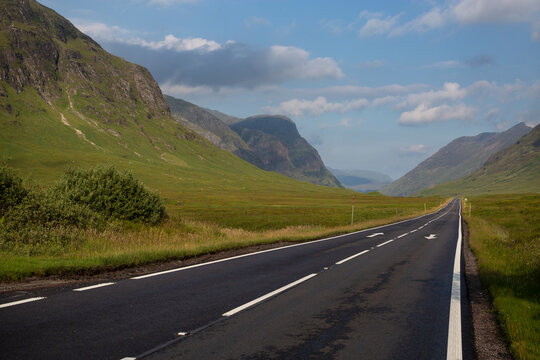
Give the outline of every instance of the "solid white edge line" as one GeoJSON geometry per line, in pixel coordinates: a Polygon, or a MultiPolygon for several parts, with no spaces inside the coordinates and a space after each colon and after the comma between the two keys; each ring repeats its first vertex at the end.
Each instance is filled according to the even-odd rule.
{"type": "Polygon", "coordinates": [[[394,241],[394,239],[390,239],[392,240],[389,240],[380,244],[377,245],[377,247],[380,247],[385,245],[394,241]]]}
{"type": "Polygon", "coordinates": [[[231,316],[239,312],[255,305],[256,304],[276,295],[288,289],[308,280],[312,278],[318,274],[313,273],[280,288],[260,297],[253,300],[245,304],[231,310],[221,315],[227,317],[231,316]]]}
{"type": "Polygon", "coordinates": [[[336,265],[340,265],[350,260],[368,252],[369,252],[369,250],[365,250],[361,252],[344,259],[337,262],[336,261],[336,265]]]}
{"type": "Polygon", "coordinates": [[[445,209],[446,206],[432,213],[419,216],[419,217],[408,219],[393,223],[357,231],[350,233],[339,235],[333,237],[316,240],[269,249],[251,253],[231,257],[208,262],[188,266],[176,268],[159,272],[133,277],[129,278],[133,280],[138,280],[147,278],[190,269],[213,264],[232,260],[264,253],[281,250],[294,247],[308,245],[320,242],[327,241],[347,236],[353,235],[364,232],[367,232],[415,220],[435,214],[445,209]]]}
{"type": "Polygon", "coordinates": [[[77,292],[89,290],[93,289],[107,286],[115,284],[115,282],[110,282],[108,283],[103,283],[95,285],[85,287],[74,289],[72,290],[75,291],[79,291],[77,292]]]}
{"type": "Polygon", "coordinates": [[[1,304],[0,303],[0,308],[3,308],[17,305],[30,302],[41,300],[46,298],[44,297],[32,297],[34,298],[29,298],[17,301],[1,304]]]}
{"type": "Polygon", "coordinates": [[[461,313],[461,293],[460,270],[461,248],[462,239],[461,212],[461,203],[460,201],[458,232],[458,238],[456,248],[453,272],[452,282],[451,297],[449,315],[448,340],[447,349],[447,360],[455,360],[463,358],[462,347],[461,313]]]}

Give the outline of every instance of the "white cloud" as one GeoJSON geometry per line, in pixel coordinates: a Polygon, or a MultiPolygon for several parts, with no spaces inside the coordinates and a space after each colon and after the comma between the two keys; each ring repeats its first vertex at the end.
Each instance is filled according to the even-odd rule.
{"type": "Polygon", "coordinates": [[[343,113],[354,110],[360,110],[364,108],[369,104],[368,100],[363,98],[344,102],[328,102],[325,97],[320,96],[313,101],[294,99],[280,103],[279,107],[265,107],[264,110],[271,113],[278,114],[284,114],[294,116],[301,116],[305,114],[318,115],[329,112],[336,112],[343,113]]]}
{"type": "MultiPolygon", "coordinates": [[[[288,80],[301,79],[317,80],[331,78],[336,80],[345,76],[335,60],[329,57],[311,58],[309,52],[297,47],[276,45],[260,48],[230,41],[222,43],[198,37],[179,38],[171,34],[158,41],[146,40],[133,31],[100,23],[74,19],[73,23],[81,30],[97,40],[107,43],[107,49],[121,56],[128,56],[129,60],[147,66],[160,84],[181,85],[186,89],[193,88],[200,92],[206,91],[204,86],[218,91],[222,88],[233,87],[256,88],[279,84],[288,80]],[[154,53],[160,51],[159,57],[154,53]]],[[[259,18],[258,22],[264,21],[259,18]]]]}
{"type": "Polygon", "coordinates": [[[540,11],[540,2],[537,0],[463,0],[452,8],[452,11],[458,21],[463,24],[488,23],[519,23],[533,21],[540,11]]]}
{"type": "Polygon", "coordinates": [[[291,46],[286,46],[274,45],[269,48],[268,59],[265,61],[286,64],[288,65],[286,71],[291,78],[308,78],[312,79],[327,78],[342,78],[344,75],[342,71],[334,60],[328,57],[321,58],[321,57],[310,60],[309,57],[309,53],[305,50],[291,46]]]}
{"type": "Polygon", "coordinates": [[[381,13],[370,13],[364,12],[360,15],[360,18],[367,17],[368,19],[362,28],[358,32],[359,37],[366,37],[378,35],[382,35],[390,33],[396,26],[401,15],[400,14],[393,16],[382,17],[381,13]]]}
{"type": "Polygon", "coordinates": [[[78,18],[74,18],[69,20],[82,32],[90,36],[95,40],[102,41],[121,41],[125,37],[133,34],[133,32],[127,29],[122,28],[118,26],[110,26],[103,23],[95,22],[89,22],[78,18]]]}
{"type": "Polygon", "coordinates": [[[457,83],[444,83],[443,89],[435,91],[431,90],[427,92],[417,93],[413,94],[409,94],[404,101],[397,105],[398,108],[404,108],[413,106],[421,104],[428,105],[439,102],[446,101],[453,101],[463,99],[467,94],[467,89],[463,88],[457,83]]]}
{"type": "Polygon", "coordinates": [[[201,38],[178,38],[171,34],[165,36],[164,40],[158,41],[149,41],[139,38],[125,40],[126,43],[132,45],[137,45],[154,50],[158,50],[162,49],[173,50],[178,52],[199,50],[204,51],[214,51],[220,49],[222,45],[214,41],[201,38]]]}
{"type": "Polygon", "coordinates": [[[399,150],[399,154],[403,156],[412,156],[417,155],[424,154],[428,153],[430,149],[425,145],[423,144],[415,144],[417,145],[413,145],[406,147],[401,147],[399,150]]]}
{"type": "Polygon", "coordinates": [[[472,120],[477,110],[464,104],[459,104],[455,106],[443,105],[433,107],[429,107],[424,104],[419,104],[414,110],[402,113],[399,119],[399,123],[403,125],[414,125],[437,122],[452,120],[472,120]]]}
{"type": "Polygon", "coordinates": [[[361,12],[360,19],[368,19],[359,31],[361,37],[383,35],[390,36],[402,36],[409,33],[422,33],[430,30],[442,28],[450,24],[459,24],[464,26],[482,23],[527,23],[531,25],[531,38],[536,41],[540,40],[540,1],[536,0],[463,0],[449,2],[448,6],[442,7],[436,6],[407,22],[400,24],[399,21],[403,14],[393,16],[380,13],[361,12]]]}
{"type": "Polygon", "coordinates": [[[89,22],[79,19],[72,19],[72,21],[79,30],[96,40],[110,42],[117,42],[144,47],[154,50],[164,49],[178,51],[191,51],[195,50],[214,51],[221,48],[222,45],[214,41],[201,38],[178,38],[171,34],[165,36],[164,40],[158,41],[148,41],[139,37],[135,37],[135,32],[116,26],[110,26],[106,24],[97,22],[89,22]]]}

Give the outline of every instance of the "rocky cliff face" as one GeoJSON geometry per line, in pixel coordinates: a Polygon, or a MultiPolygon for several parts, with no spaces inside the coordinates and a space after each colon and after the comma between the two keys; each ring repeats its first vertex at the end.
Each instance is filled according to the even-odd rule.
{"type": "Polygon", "coordinates": [[[233,153],[244,160],[264,170],[276,172],[298,180],[307,181],[315,184],[341,187],[339,181],[327,170],[318,153],[305,139],[301,137],[293,121],[285,116],[277,116],[263,115],[242,119],[230,116],[214,110],[205,109],[186,101],[169,96],[165,96],[173,116],[181,123],[221,148],[233,153]]]}
{"type": "Polygon", "coordinates": [[[339,181],[328,171],[318,153],[299,133],[293,121],[285,116],[260,115],[247,118],[230,126],[248,145],[261,160],[262,164],[261,169],[275,171],[297,179],[311,182],[320,185],[341,187],[339,181]]]}
{"type": "MultiPolygon", "coordinates": [[[[71,23],[52,10],[45,7],[32,0],[0,0],[0,46],[0,79],[18,92],[22,92],[27,87],[34,88],[48,104],[54,104],[66,98],[72,106],[102,121],[122,123],[137,118],[136,112],[142,107],[149,117],[162,116],[169,116],[169,108],[162,95],[159,87],[150,74],[144,67],[127,62],[104,51],[97,43],[74,27],[71,23]]],[[[2,92],[6,94],[6,89],[0,86],[2,92]]]]}

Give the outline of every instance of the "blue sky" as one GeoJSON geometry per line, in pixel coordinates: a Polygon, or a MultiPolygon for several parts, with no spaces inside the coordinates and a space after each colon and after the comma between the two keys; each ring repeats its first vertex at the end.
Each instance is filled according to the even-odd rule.
{"type": "Polygon", "coordinates": [[[295,121],[302,135],[316,147],[326,164],[333,168],[381,171],[396,179],[456,137],[506,129],[522,120],[532,126],[540,123],[540,0],[455,0],[445,1],[423,0],[402,1],[182,0],[43,0],[42,3],[66,17],[110,52],[147,67],[159,83],[164,93],[239,117],[264,113],[285,114],[295,121]]]}

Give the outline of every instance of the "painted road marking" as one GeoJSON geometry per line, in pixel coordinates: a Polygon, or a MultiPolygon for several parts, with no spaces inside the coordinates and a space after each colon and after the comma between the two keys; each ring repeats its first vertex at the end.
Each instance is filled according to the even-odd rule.
{"type": "Polygon", "coordinates": [[[438,236],[435,234],[430,234],[429,236],[425,236],[425,238],[429,240],[434,239],[438,236]]]}
{"type": "Polygon", "coordinates": [[[125,357],[121,359],[119,360],[136,360],[136,358],[134,357],[125,357]]]}
{"type": "Polygon", "coordinates": [[[383,243],[377,245],[377,247],[380,247],[385,245],[394,241],[394,239],[390,239],[392,240],[389,240],[383,243]]]}
{"type": "Polygon", "coordinates": [[[401,235],[398,236],[397,239],[401,238],[409,234],[408,232],[406,233],[405,233],[401,235]]]}
{"type": "Polygon", "coordinates": [[[403,220],[398,222],[367,229],[332,237],[296,244],[270,249],[260,251],[236,256],[203,263],[182,267],[172,269],[129,278],[133,280],[138,280],[171,273],[213,264],[237,259],[269,252],[276,251],[299,246],[304,246],[320,242],[326,241],[370,231],[387,227],[410,221],[413,221],[421,218],[439,213],[441,211],[451,204],[451,202],[444,207],[432,213],[420,216],[415,218],[403,220]]]}
{"type": "Polygon", "coordinates": [[[280,288],[258,298],[238,307],[231,310],[221,315],[227,317],[231,316],[241,311],[253,306],[258,303],[259,303],[284,291],[295,286],[312,278],[318,274],[313,273],[280,288]]]}
{"type": "Polygon", "coordinates": [[[337,262],[335,263],[338,265],[340,265],[361,255],[366,253],[370,251],[371,250],[365,250],[361,252],[344,259],[337,262]]]}
{"type": "Polygon", "coordinates": [[[72,290],[75,291],[79,291],[77,292],[84,291],[94,289],[111,285],[115,284],[115,282],[111,282],[107,283],[103,283],[95,285],[85,287],[74,289],[72,290]]]}
{"type": "Polygon", "coordinates": [[[461,204],[460,202],[458,232],[458,237],[456,246],[455,257],[453,272],[449,317],[447,352],[447,360],[455,360],[463,358],[462,347],[461,311],[461,294],[460,269],[462,232],[461,221],[461,204]]]}
{"type": "Polygon", "coordinates": [[[46,298],[44,297],[32,297],[34,298],[29,298],[17,301],[1,304],[0,303],[0,308],[3,308],[17,305],[30,302],[41,300],[46,298]]]}
{"type": "Polygon", "coordinates": [[[382,232],[378,233],[376,233],[366,236],[368,238],[372,238],[380,235],[384,235],[384,233],[382,232]]]}

